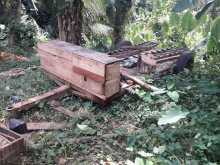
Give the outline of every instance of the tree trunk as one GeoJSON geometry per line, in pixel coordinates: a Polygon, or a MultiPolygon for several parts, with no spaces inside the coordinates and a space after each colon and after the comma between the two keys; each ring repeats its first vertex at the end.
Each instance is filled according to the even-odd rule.
{"type": "Polygon", "coordinates": [[[15,32],[13,28],[13,27],[19,23],[21,19],[21,0],[11,0],[10,12],[10,16],[12,20],[10,23],[11,23],[11,29],[10,27],[9,32],[8,43],[9,47],[13,47],[15,44],[15,32]]]}
{"type": "Polygon", "coordinates": [[[5,8],[2,1],[0,0],[0,17],[3,17],[5,13],[5,8]]]}
{"type": "Polygon", "coordinates": [[[78,45],[80,45],[82,40],[82,24],[83,20],[82,16],[83,2],[80,0],[74,0],[73,2],[69,2],[68,6],[67,4],[62,14],[58,15],[58,22],[59,36],[60,40],[61,40],[72,43],[78,45]]]}
{"type": "Polygon", "coordinates": [[[109,3],[106,9],[106,13],[108,17],[110,22],[113,26],[112,41],[112,48],[116,48],[117,45],[122,41],[124,33],[124,28],[128,14],[128,13],[132,6],[132,1],[130,0],[118,0],[113,3],[109,3]]]}

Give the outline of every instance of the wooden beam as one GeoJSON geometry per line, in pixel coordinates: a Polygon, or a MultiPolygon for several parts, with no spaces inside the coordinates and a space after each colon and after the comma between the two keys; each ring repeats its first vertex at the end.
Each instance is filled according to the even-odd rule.
{"type": "Polygon", "coordinates": [[[38,123],[26,123],[27,127],[27,130],[30,131],[45,130],[59,130],[64,129],[69,127],[71,125],[66,124],[68,123],[62,122],[64,123],[50,122],[40,122],[38,123]]]}
{"type": "Polygon", "coordinates": [[[145,89],[146,90],[155,91],[162,90],[158,88],[148,84],[134,76],[130,75],[126,72],[122,70],[121,71],[121,75],[125,78],[132,80],[133,82],[139,85],[145,89]]]}
{"type": "Polygon", "coordinates": [[[12,106],[8,111],[12,112],[25,110],[29,109],[33,107],[42,101],[48,100],[55,99],[61,96],[70,89],[70,86],[66,85],[62,85],[64,86],[61,86],[55,89],[43,94],[29,99],[25,101],[20,102],[13,105],[12,106]]]}

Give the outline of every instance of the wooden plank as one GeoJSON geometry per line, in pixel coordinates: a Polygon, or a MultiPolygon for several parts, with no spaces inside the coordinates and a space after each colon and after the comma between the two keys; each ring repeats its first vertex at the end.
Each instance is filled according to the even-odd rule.
{"type": "Polygon", "coordinates": [[[105,84],[105,96],[108,97],[109,97],[115,94],[116,92],[117,94],[120,90],[120,79],[114,79],[116,80],[107,81],[105,84]]]}
{"type": "Polygon", "coordinates": [[[157,91],[162,90],[158,88],[148,84],[134,76],[130,75],[124,71],[121,71],[121,75],[124,77],[133,81],[137,84],[144,88],[146,90],[155,91],[157,91]]]}
{"type": "Polygon", "coordinates": [[[23,151],[24,151],[24,146],[25,146],[24,142],[24,138],[23,138],[18,134],[4,127],[0,127],[0,133],[5,135],[3,136],[7,138],[8,136],[11,137],[11,140],[14,138],[16,138],[12,141],[8,140],[10,141],[10,142],[2,146],[0,146],[0,164],[5,164],[4,160],[9,159],[14,155],[18,154],[23,151]]]}
{"type": "Polygon", "coordinates": [[[82,68],[89,71],[94,73],[103,77],[105,77],[105,65],[107,65],[102,63],[89,59],[87,59],[81,56],[76,56],[78,55],[74,56],[73,55],[72,62],[73,66],[78,66],[76,67],[82,68]]]}
{"type": "Polygon", "coordinates": [[[153,55],[141,55],[141,62],[142,62],[146,64],[153,65],[151,66],[156,66],[157,62],[156,64],[156,60],[153,59],[153,55]]]}
{"type": "Polygon", "coordinates": [[[50,73],[55,75],[63,80],[67,81],[69,83],[73,86],[75,86],[79,89],[81,89],[94,96],[101,97],[99,96],[110,97],[109,92],[105,91],[106,84],[111,84],[107,81],[114,81],[118,83],[114,89],[118,89],[118,91],[114,90],[115,93],[111,92],[113,95],[119,91],[118,87],[121,83],[115,79],[120,80],[120,65],[115,58],[110,57],[106,54],[101,53],[97,52],[77,46],[61,41],[51,41],[44,43],[38,45],[38,51],[41,58],[41,64],[43,69],[50,73]],[[106,93],[109,95],[105,96],[105,94],[106,93]]]}
{"type": "Polygon", "coordinates": [[[73,66],[73,71],[78,74],[84,76],[85,80],[87,77],[98,82],[100,82],[104,83],[105,81],[105,77],[103,76],[98,75],[93,72],[80,68],[76,66],[73,66]]]}
{"type": "Polygon", "coordinates": [[[55,75],[68,82],[75,85],[76,86],[89,92],[98,95],[104,95],[104,89],[103,82],[99,82],[95,81],[90,78],[89,77],[85,80],[83,75],[79,75],[79,74],[74,72],[73,69],[72,63],[69,61],[67,61],[59,57],[54,56],[49,53],[47,53],[40,51],[41,53],[41,64],[43,68],[44,69],[48,72],[55,75]]]}
{"type": "Polygon", "coordinates": [[[29,109],[33,107],[42,101],[53,99],[54,99],[61,96],[70,89],[70,86],[66,85],[64,85],[62,86],[57,88],[41,95],[31,98],[25,101],[20,102],[13,105],[12,106],[8,111],[12,112],[15,111],[20,111],[29,109]]]}
{"type": "Polygon", "coordinates": [[[42,122],[38,123],[26,123],[27,127],[27,130],[31,131],[44,130],[59,130],[64,129],[69,127],[69,125],[67,123],[63,122],[64,123],[50,122],[42,122]]]}
{"type": "Polygon", "coordinates": [[[73,88],[70,91],[71,93],[84,99],[87,99],[95,102],[96,103],[103,105],[107,105],[109,103],[113,100],[120,97],[124,94],[125,91],[124,90],[120,90],[119,92],[108,98],[106,96],[102,95],[97,96],[87,92],[87,91],[81,89],[75,86],[70,84],[64,80],[61,79],[55,75],[52,74],[45,71],[48,76],[55,81],[58,85],[68,84],[73,88]]]}
{"type": "Polygon", "coordinates": [[[118,61],[117,63],[106,65],[106,72],[105,76],[106,74],[106,79],[107,81],[111,80],[120,79],[120,64],[118,61]]]}
{"type": "Polygon", "coordinates": [[[46,43],[40,43],[38,44],[38,48],[42,50],[45,50],[52,53],[62,57],[68,56],[68,58],[72,56],[76,56],[76,55],[86,58],[84,59],[88,59],[100,62],[100,63],[107,64],[113,63],[119,60],[115,58],[113,58],[104,53],[97,52],[92,50],[88,49],[78,46],[62,41],[56,40],[52,40],[46,43]]]}
{"type": "Polygon", "coordinates": [[[181,56],[179,55],[175,56],[173,56],[165,58],[164,58],[157,60],[157,63],[162,63],[168,61],[174,60],[179,58],[181,56]]]}
{"type": "MultiPolygon", "coordinates": [[[[0,132],[0,136],[4,137],[5,138],[11,142],[12,141],[16,140],[16,138],[8,135],[6,134],[4,134],[0,132]]],[[[1,145],[0,144],[0,146],[1,146],[1,145]]]]}
{"type": "Polygon", "coordinates": [[[67,84],[72,87],[71,91],[73,94],[78,96],[84,98],[91,100],[95,102],[100,103],[103,101],[107,100],[107,97],[103,95],[94,95],[85,90],[74,85],[69,83],[70,82],[68,82],[53,74],[49,72],[45,71],[45,72],[50,78],[56,82],[58,82],[58,85],[62,84],[60,83],[67,84]]]}
{"type": "Polygon", "coordinates": [[[7,140],[9,139],[4,136],[0,134],[0,148],[1,148],[6,145],[10,143],[12,141],[9,140],[7,140]]]}

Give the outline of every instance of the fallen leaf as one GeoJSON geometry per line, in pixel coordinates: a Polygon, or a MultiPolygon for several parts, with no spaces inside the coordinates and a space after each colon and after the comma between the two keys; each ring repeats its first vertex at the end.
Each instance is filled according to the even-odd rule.
{"type": "Polygon", "coordinates": [[[178,102],[179,98],[179,96],[178,92],[174,91],[172,92],[168,91],[167,94],[173,101],[178,102]]]}
{"type": "Polygon", "coordinates": [[[151,153],[147,153],[144,151],[139,151],[138,154],[139,155],[146,158],[149,157],[155,156],[151,153]]]}
{"type": "Polygon", "coordinates": [[[165,113],[167,114],[165,114],[161,116],[163,117],[159,118],[158,123],[158,125],[162,125],[175,123],[181,119],[185,118],[189,112],[183,112],[178,109],[175,110],[173,109],[170,110],[165,113]]]}

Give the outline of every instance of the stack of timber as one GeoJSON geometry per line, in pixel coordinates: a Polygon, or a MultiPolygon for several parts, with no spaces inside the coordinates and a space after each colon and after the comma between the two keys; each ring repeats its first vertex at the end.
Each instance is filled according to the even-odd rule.
{"type": "Polygon", "coordinates": [[[111,57],[107,54],[101,53],[65,42],[56,40],[53,40],[46,43],[42,43],[38,44],[38,53],[40,57],[41,61],[41,65],[44,70],[51,75],[55,77],[63,82],[67,83],[74,89],[80,92],[89,94],[99,98],[103,100],[106,100],[120,92],[120,63],[118,59],[111,57]]]}
{"type": "Polygon", "coordinates": [[[130,46],[124,46],[121,48],[120,49],[109,52],[108,54],[112,56],[110,57],[115,57],[121,59],[126,59],[132,56],[139,56],[140,54],[140,53],[151,50],[157,46],[158,44],[156,42],[152,42],[148,41],[150,42],[145,42],[141,44],[130,46]]]}
{"type": "Polygon", "coordinates": [[[149,73],[156,72],[158,73],[163,72],[169,70],[174,63],[179,59],[181,55],[189,52],[190,51],[186,48],[169,48],[165,49],[160,49],[148,51],[141,53],[140,59],[139,70],[140,73],[149,73]]]}

